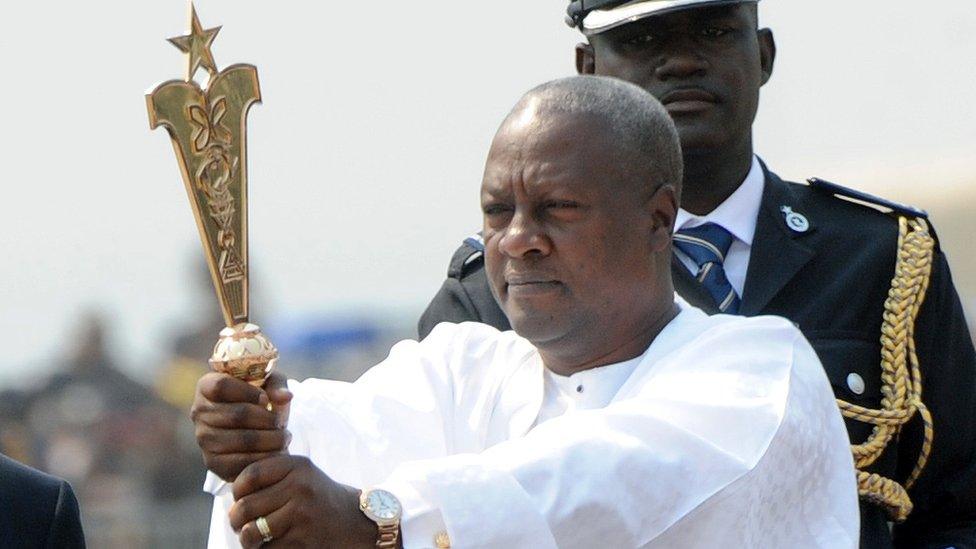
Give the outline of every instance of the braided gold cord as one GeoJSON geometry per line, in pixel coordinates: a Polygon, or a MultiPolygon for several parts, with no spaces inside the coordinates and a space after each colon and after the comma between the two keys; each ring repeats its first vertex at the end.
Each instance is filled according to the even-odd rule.
{"type": "Polygon", "coordinates": [[[857,470],[857,479],[859,496],[864,500],[887,509],[889,514],[892,518],[900,521],[905,519],[913,509],[913,505],[905,489],[895,481],[874,473],[869,473],[857,470]]]}
{"type": "Polygon", "coordinates": [[[929,283],[935,240],[930,236],[927,223],[923,220],[900,217],[898,247],[895,272],[885,304],[881,334],[882,400],[880,409],[866,408],[838,399],[838,404],[844,417],[875,425],[872,432],[864,443],[851,446],[855,462],[859,492],[862,499],[884,507],[894,521],[904,521],[910,513],[913,506],[907,492],[922,472],[930,454],[934,431],[930,412],[922,401],[921,374],[914,342],[915,322],[929,283]],[[903,487],[893,480],[862,470],[873,464],[882,454],[889,443],[917,411],[923,423],[923,444],[916,466],[903,487]]]}

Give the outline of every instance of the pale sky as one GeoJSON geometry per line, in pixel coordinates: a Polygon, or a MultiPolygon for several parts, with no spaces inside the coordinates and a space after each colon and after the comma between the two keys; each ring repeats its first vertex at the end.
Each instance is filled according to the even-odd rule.
{"type": "MultiPolygon", "coordinates": [[[[563,0],[328,2],[201,0],[196,5],[204,26],[224,25],[213,50],[219,66],[245,61],[258,65],[265,102],[250,113],[250,257],[259,281],[253,318],[342,310],[387,311],[412,322],[442,282],[451,253],[480,223],[477,192],[487,147],[496,126],[521,93],[539,83],[574,72],[572,47],[581,37],[563,24],[563,0]]],[[[121,358],[147,369],[175,330],[215,301],[194,305],[186,268],[201,246],[166,132],[149,130],[143,94],[156,83],[182,75],[184,58],[164,39],[185,32],[186,4],[181,0],[39,1],[5,3],[0,24],[0,184],[4,185],[0,213],[0,329],[5,341],[0,359],[0,381],[35,375],[66,347],[78,315],[89,306],[105,308],[113,318],[113,346],[121,358]]],[[[922,3],[903,0],[763,0],[760,17],[776,34],[779,52],[773,80],[765,87],[756,129],[757,152],[781,175],[796,180],[815,175],[880,194],[926,201],[971,182],[976,152],[976,4],[967,0],[922,3]]]]}

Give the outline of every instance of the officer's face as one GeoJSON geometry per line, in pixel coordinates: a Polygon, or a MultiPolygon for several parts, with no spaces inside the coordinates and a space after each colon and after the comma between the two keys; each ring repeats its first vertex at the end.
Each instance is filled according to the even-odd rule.
{"type": "Polygon", "coordinates": [[[604,121],[555,115],[541,124],[538,120],[510,126],[495,137],[486,166],[481,195],[486,251],[486,269],[492,290],[515,330],[542,349],[557,350],[567,357],[582,356],[603,342],[618,342],[658,308],[662,293],[669,305],[672,299],[668,266],[670,230],[677,209],[675,193],[670,185],[656,190],[648,181],[654,175],[627,173],[611,167],[637,164],[632,154],[621,153],[604,121]],[[667,282],[660,283],[662,271],[667,282]]]}
{"type": "Polygon", "coordinates": [[[674,119],[685,153],[713,153],[751,143],[751,127],[757,111],[759,90],[771,74],[775,49],[771,30],[756,31],[755,6],[737,4],[731,6],[691,9],[651,17],[590,37],[591,48],[582,44],[577,51],[579,70],[623,79],[642,86],[660,100],[674,119]]]}

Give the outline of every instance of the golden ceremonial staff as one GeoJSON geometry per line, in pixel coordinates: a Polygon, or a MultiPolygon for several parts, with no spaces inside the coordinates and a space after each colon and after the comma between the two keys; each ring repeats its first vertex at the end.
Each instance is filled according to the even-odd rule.
{"type": "Polygon", "coordinates": [[[187,66],[184,80],[165,81],[146,95],[151,128],[165,127],[169,132],[192,208],[227,329],[221,331],[210,362],[213,368],[260,386],[273,369],[278,356],[276,349],[255,324],[249,323],[248,290],[246,119],[249,107],[261,100],[256,66],[239,63],[218,71],[210,48],[220,28],[203,29],[191,2],[189,10],[189,31],[187,35],[171,38],[170,42],[186,54],[187,66]],[[209,76],[203,88],[193,78],[201,67],[209,76]]]}

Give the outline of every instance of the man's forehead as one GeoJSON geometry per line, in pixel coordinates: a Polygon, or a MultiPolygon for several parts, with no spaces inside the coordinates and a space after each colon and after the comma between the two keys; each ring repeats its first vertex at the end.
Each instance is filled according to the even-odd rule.
{"type": "Polygon", "coordinates": [[[533,96],[526,99],[517,111],[512,114],[506,122],[503,132],[520,132],[531,131],[543,121],[542,118],[546,113],[541,112],[545,106],[541,98],[533,96]]]}
{"type": "Polygon", "coordinates": [[[581,120],[569,118],[562,123],[538,133],[516,131],[501,138],[489,156],[482,183],[482,192],[490,194],[508,194],[514,185],[530,188],[539,193],[562,188],[583,189],[600,182],[596,187],[605,186],[611,180],[624,177],[621,167],[630,164],[623,159],[630,158],[620,145],[608,125],[599,130],[600,119],[591,120],[586,126],[581,127],[575,124],[587,123],[581,120]]]}
{"type": "Polygon", "coordinates": [[[577,26],[585,34],[590,36],[643,20],[676,13],[691,12],[706,14],[706,10],[719,13],[723,10],[717,8],[729,8],[741,5],[754,5],[760,0],[596,0],[573,0],[568,10],[568,22],[573,26],[577,26]]]}
{"type": "Polygon", "coordinates": [[[563,153],[582,154],[584,149],[591,153],[593,149],[614,149],[618,134],[610,120],[595,113],[574,113],[563,111],[558,106],[530,99],[521,109],[513,112],[495,137],[489,158],[516,156],[520,158],[540,154],[546,156],[563,153]]]}

